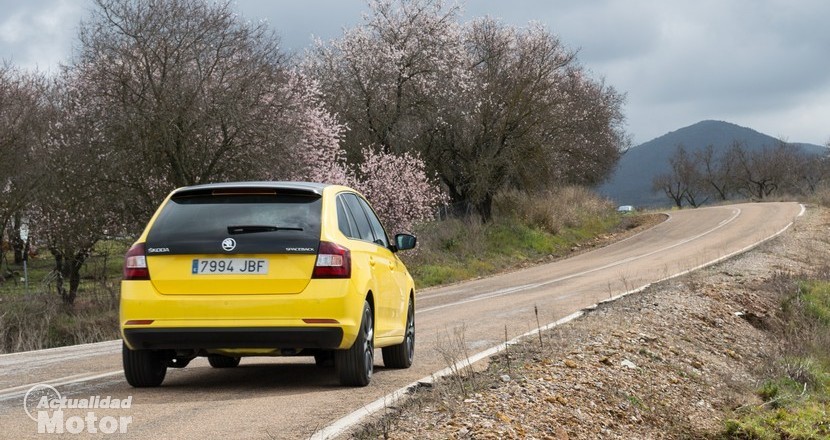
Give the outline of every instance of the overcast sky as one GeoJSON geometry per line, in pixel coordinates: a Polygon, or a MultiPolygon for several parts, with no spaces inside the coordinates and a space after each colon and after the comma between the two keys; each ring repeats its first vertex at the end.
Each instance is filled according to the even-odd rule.
{"type": "MultiPolygon", "coordinates": [[[[725,120],[794,142],[825,144],[830,138],[830,1],[824,0],[509,0],[470,0],[464,4],[464,17],[488,15],[522,27],[532,20],[542,22],[568,46],[579,51],[579,59],[593,74],[627,94],[626,112],[629,132],[637,144],[704,119],[725,120]]],[[[0,58],[17,66],[54,72],[59,63],[67,63],[75,45],[78,23],[92,7],[90,0],[0,0],[0,58]]],[[[327,40],[341,35],[342,29],[359,23],[366,8],[364,0],[239,0],[234,3],[246,20],[266,20],[281,37],[285,49],[300,53],[311,43],[311,34],[327,40]]]]}

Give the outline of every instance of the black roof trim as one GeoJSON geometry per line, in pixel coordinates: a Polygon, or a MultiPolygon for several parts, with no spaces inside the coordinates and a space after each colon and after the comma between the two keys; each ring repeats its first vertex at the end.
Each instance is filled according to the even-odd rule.
{"type": "Polygon", "coordinates": [[[252,181],[248,182],[236,182],[216,183],[197,185],[180,188],[174,191],[173,195],[179,195],[194,192],[199,193],[212,190],[221,189],[256,188],[262,188],[282,190],[288,190],[294,192],[302,192],[315,194],[321,196],[324,189],[332,185],[310,182],[272,181],[252,181]]]}

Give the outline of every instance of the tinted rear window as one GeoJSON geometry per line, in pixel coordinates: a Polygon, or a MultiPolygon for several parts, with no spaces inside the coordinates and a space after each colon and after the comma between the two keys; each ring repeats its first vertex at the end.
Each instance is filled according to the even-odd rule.
{"type": "Polygon", "coordinates": [[[320,237],[321,198],[317,195],[271,194],[199,194],[173,197],[165,206],[149,232],[147,240],[148,253],[173,254],[216,253],[315,253],[320,237]],[[229,226],[239,227],[266,226],[286,229],[240,233],[229,233],[229,226]],[[230,237],[237,241],[237,246],[232,252],[221,248],[221,241],[230,237]]]}

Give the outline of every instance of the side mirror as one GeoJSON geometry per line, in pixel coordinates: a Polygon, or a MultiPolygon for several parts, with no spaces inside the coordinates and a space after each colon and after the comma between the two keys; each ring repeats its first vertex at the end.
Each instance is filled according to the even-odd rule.
{"type": "Polygon", "coordinates": [[[395,237],[395,246],[397,250],[406,250],[415,248],[417,239],[414,235],[408,234],[397,234],[395,237]]]}

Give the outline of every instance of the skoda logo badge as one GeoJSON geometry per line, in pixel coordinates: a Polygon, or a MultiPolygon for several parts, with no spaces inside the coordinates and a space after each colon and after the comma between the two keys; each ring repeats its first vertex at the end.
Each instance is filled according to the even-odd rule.
{"type": "Polygon", "coordinates": [[[222,249],[228,252],[233,251],[235,248],[237,243],[236,242],[233,238],[226,238],[221,242],[222,249]]]}

